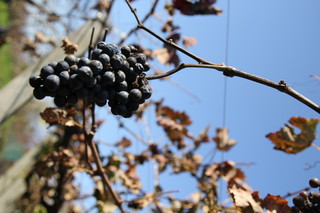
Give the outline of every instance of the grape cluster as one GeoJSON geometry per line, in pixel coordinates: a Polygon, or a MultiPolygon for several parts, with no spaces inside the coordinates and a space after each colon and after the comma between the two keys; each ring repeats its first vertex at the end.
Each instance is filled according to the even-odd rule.
{"type": "Polygon", "coordinates": [[[145,76],[145,72],[150,69],[150,65],[145,55],[141,53],[133,46],[124,46],[120,48],[115,44],[108,44],[102,41],[97,44],[97,48],[92,51],[90,59],[85,57],[78,58],[73,55],[67,55],[63,61],[50,63],[42,68],[39,75],[34,75],[30,77],[29,84],[34,88],[33,93],[34,97],[40,100],[48,96],[54,98],[55,105],[59,107],[64,107],[68,104],[75,105],[79,99],[85,99],[94,103],[99,106],[109,105],[113,114],[125,117],[130,117],[134,111],[138,109],[139,105],[145,102],[145,100],[151,97],[152,89],[145,76]]]}
{"type": "MultiPolygon", "coordinates": [[[[320,192],[316,192],[312,191],[311,192],[301,191],[299,195],[294,197],[293,200],[293,204],[295,205],[291,208],[293,213],[319,213],[320,211],[320,192]]],[[[309,181],[309,183],[310,187],[314,188],[318,188],[320,191],[320,180],[317,178],[311,178],[309,181]]]]}

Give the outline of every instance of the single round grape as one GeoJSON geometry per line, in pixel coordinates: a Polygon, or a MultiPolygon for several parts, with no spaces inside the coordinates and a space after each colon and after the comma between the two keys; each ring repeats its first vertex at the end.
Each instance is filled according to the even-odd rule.
{"type": "Polygon", "coordinates": [[[111,59],[110,63],[114,70],[117,70],[121,68],[123,64],[123,60],[124,61],[122,57],[118,54],[114,54],[111,58],[111,59]]]}
{"type": "Polygon", "coordinates": [[[145,62],[143,65],[144,69],[145,72],[149,71],[151,67],[149,62],[145,62]]]}
{"type": "Polygon", "coordinates": [[[79,68],[78,71],[78,75],[81,80],[85,82],[89,82],[92,78],[93,77],[93,73],[90,67],[88,66],[83,66],[79,68]]]}
{"type": "Polygon", "coordinates": [[[298,194],[301,196],[306,200],[308,199],[308,192],[306,191],[302,191],[298,194]]]}
{"type": "Polygon", "coordinates": [[[129,93],[129,97],[132,101],[137,102],[139,102],[140,101],[142,97],[142,93],[139,89],[136,88],[132,89],[129,93]]]}
{"type": "Polygon", "coordinates": [[[139,103],[130,101],[127,105],[128,110],[132,111],[136,111],[139,107],[139,103]]]}
{"type": "Polygon", "coordinates": [[[76,56],[74,55],[68,55],[64,58],[64,62],[65,60],[69,65],[70,66],[71,66],[77,63],[78,60],[76,56]]]}
{"type": "Polygon", "coordinates": [[[132,53],[134,53],[138,52],[138,50],[136,46],[134,45],[129,45],[129,47],[132,53]]]}
{"type": "Polygon", "coordinates": [[[123,64],[121,68],[121,70],[125,71],[123,72],[128,72],[130,68],[130,65],[128,61],[126,59],[125,61],[124,59],[123,64]]]}
{"type": "Polygon", "coordinates": [[[128,82],[132,82],[136,80],[137,76],[137,75],[134,70],[133,67],[129,67],[131,68],[126,72],[126,79],[128,82]]]}
{"type": "Polygon", "coordinates": [[[144,64],[147,60],[146,56],[142,53],[138,53],[138,55],[137,53],[135,57],[136,57],[138,63],[144,64]]]}
{"type": "Polygon", "coordinates": [[[42,78],[41,77],[36,75],[32,75],[29,79],[29,83],[31,87],[36,88],[41,86],[43,82],[42,78]]]}
{"type": "Polygon", "coordinates": [[[132,66],[133,67],[137,62],[136,58],[131,56],[132,57],[128,57],[127,60],[131,67],[132,66]]]}
{"type": "Polygon", "coordinates": [[[118,53],[118,46],[115,44],[106,44],[106,45],[103,50],[103,53],[105,53],[109,55],[111,57],[116,54],[118,53]]]}
{"type": "Polygon", "coordinates": [[[113,106],[112,108],[111,106],[111,113],[114,115],[119,115],[118,111],[117,106],[113,106]]]}
{"type": "Polygon", "coordinates": [[[73,105],[76,104],[77,104],[78,100],[78,98],[76,94],[77,93],[70,93],[67,97],[67,101],[68,103],[73,105]]]}
{"type": "Polygon", "coordinates": [[[142,93],[144,99],[147,99],[151,97],[152,93],[152,87],[149,85],[145,85],[140,88],[140,89],[142,93]]]}
{"type": "Polygon", "coordinates": [[[108,104],[108,106],[112,108],[116,106],[116,103],[114,99],[109,99],[108,104]]]}
{"type": "Polygon", "coordinates": [[[127,114],[128,113],[128,109],[127,109],[126,105],[122,104],[118,104],[116,107],[118,114],[123,116],[127,114]]]}
{"type": "Polygon", "coordinates": [[[107,43],[103,41],[99,41],[97,44],[97,48],[102,50],[106,47],[107,43]]]}
{"type": "Polygon", "coordinates": [[[121,53],[127,57],[130,57],[131,51],[130,47],[128,46],[122,46],[121,49],[121,53]]]}
{"type": "Polygon", "coordinates": [[[129,118],[133,115],[132,111],[127,111],[126,113],[122,115],[124,118],[129,118]]]}
{"type": "Polygon", "coordinates": [[[129,100],[129,93],[125,91],[119,91],[121,92],[117,93],[117,97],[118,103],[123,104],[127,103],[129,100]]]}
{"type": "Polygon", "coordinates": [[[94,76],[95,74],[95,76],[101,73],[101,72],[103,68],[103,67],[102,63],[98,60],[92,60],[89,65],[89,66],[91,69],[93,73],[94,76]]]}
{"type": "Polygon", "coordinates": [[[47,66],[42,67],[40,71],[40,77],[44,79],[48,76],[54,74],[54,68],[51,66],[47,65],[47,66]]]}
{"type": "Polygon", "coordinates": [[[110,71],[105,72],[102,76],[102,83],[105,85],[113,85],[115,82],[115,74],[112,72],[110,71]]]}
{"type": "Polygon", "coordinates": [[[102,87],[100,83],[96,83],[94,87],[92,89],[93,92],[97,92],[101,91],[102,87]]]}
{"type": "Polygon", "coordinates": [[[58,74],[62,72],[63,71],[68,71],[70,67],[68,63],[69,62],[63,61],[62,61],[58,62],[58,63],[54,70],[55,70],[55,73],[58,74]]]}
{"type": "Polygon", "coordinates": [[[116,84],[115,87],[116,91],[126,91],[128,89],[128,85],[126,81],[122,81],[122,82],[116,84]]]}
{"type": "Polygon", "coordinates": [[[125,80],[126,79],[126,75],[123,71],[119,70],[115,73],[115,81],[119,83],[125,80]]]}
{"type": "Polygon", "coordinates": [[[107,90],[104,89],[99,92],[95,93],[95,100],[98,101],[102,102],[108,99],[109,95],[107,90]]]}
{"type": "Polygon", "coordinates": [[[68,85],[69,84],[69,80],[70,76],[68,71],[64,71],[59,74],[60,81],[62,85],[68,85]]]}
{"type": "Polygon", "coordinates": [[[54,102],[57,107],[61,107],[61,108],[66,106],[67,102],[67,101],[66,97],[59,96],[55,96],[57,97],[54,97],[54,102]]]}
{"type": "Polygon", "coordinates": [[[49,91],[52,92],[56,91],[59,87],[60,83],[60,79],[57,75],[53,74],[51,75],[50,75],[45,79],[44,84],[45,88],[49,91]]]}
{"type": "Polygon", "coordinates": [[[51,61],[48,65],[52,67],[54,70],[56,66],[57,66],[58,62],[54,61],[52,63],[51,61]]]}
{"type": "Polygon", "coordinates": [[[140,63],[136,63],[133,67],[135,72],[138,74],[141,74],[144,70],[144,68],[142,64],[140,63]]]}
{"type": "Polygon", "coordinates": [[[309,183],[310,187],[315,188],[316,188],[320,187],[320,180],[319,179],[314,177],[315,178],[311,178],[309,181],[309,183]]]}
{"type": "Polygon", "coordinates": [[[86,82],[85,83],[88,88],[93,88],[97,83],[97,79],[93,77],[94,78],[89,79],[91,80],[86,82]]]}
{"type": "Polygon", "coordinates": [[[85,57],[81,57],[78,62],[78,64],[77,62],[78,67],[87,66],[89,66],[90,62],[90,59],[89,59],[85,57]]]}
{"type": "Polygon", "coordinates": [[[98,59],[103,65],[104,66],[105,66],[110,63],[110,59],[109,55],[108,55],[104,53],[103,53],[99,55],[98,59]]]}
{"type": "Polygon", "coordinates": [[[305,200],[302,196],[298,195],[300,196],[295,196],[292,201],[293,201],[294,205],[298,207],[300,207],[304,206],[305,200]]]}
{"type": "Polygon", "coordinates": [[[97,101],[95,102],[97,106],[102,107],[106,105],[107,103],[106,99],[105,101],[97,101]]]}
{"type": "Polygon", "coordinates": [[[44,88],[45,87],[38,87],[33,90],[33,95],[36,99],[41,100],[45,98],[46,96],[46,92],[44,88]]]}
{"type": "Polygon", "coordinates": [[[100,49],[97,49],[93,50],[91,54],[91,58],[94,60],[98,60],[100,55],[102,52],[102,50],[100,49]]]}
{"type": "Polygon", "coordinates": [[[84,82],[82,81],[81,80],[78,75],[79,74],[73,74],[72,76],[71,74],[69,81],[69,85],[73,92],[74,91],[81,89],[84,85],[84,82]]]}
{"type": "Polygon", "coordinates": [[[72,65],[70,68],[70,76],[74,74],[77,74],[78,70],[78,65],[74,64],[76,65],[72,65]]]}

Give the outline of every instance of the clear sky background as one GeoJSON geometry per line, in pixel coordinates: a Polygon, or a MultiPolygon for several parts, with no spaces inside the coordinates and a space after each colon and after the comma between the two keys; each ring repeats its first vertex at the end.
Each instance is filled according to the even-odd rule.
{"type": "MultiPolygon", "coordinates": [[[[308,118],[319,118],[319,114],[291,97],[276,90],[247,80],[236,77],[226,79],[219,71],[205,69],[186,69],[174,75],[171,79],[181,85],[197,97],[195,98],[168,81],[152,80],[151,84],[154,89],[153,100],[164,98],[164,104],[180,111],[184,111],[189,114],[193,122],[189,130],[195,135],[199,134],[207,125],[211,125],[210,136],[214,136],[216,127],[223,126],[225,118],[225,126],[230,129],[229,135],[231,139],[236,139],[239,143],[230,151],[223,154],[213,152],[214,144],[206,145],[199,153],[206,157],[204,161],[218,162],[225,160],[244,163],[254,163],[249,167],[241,167],[246,175],[248,184],[263,197],[270,193],[276,195],[284,195],[288,192],[299,190],[307,186],[309,178],[316,177],[320,178],[319,171],[320,165],[306,172],[307,163],[313,164],[319,159],[319,151],[312,147],[296,155],[289,155],[282,152],[273,150],[273,144],[264,136],[269,133],[277,131],[293,116],[300,116],[308,118]],[[226,97],[226,107],[224,110],[224,97],[226,97]],[[225,84],[227,89],[225,93],[225,84]]],[[[277,82],[283,80],[292,87],[320,105],[320,81],[310,77],[310,75],[320,75],[319,63],[320,59],[320,2],[316,0],[305,1],[289,0],[278,1],[274,0],[265,1],[247,0],[230,0],[230,7],[228,11],[228,1],[218,0],[215,6],[222,9],[223,13],[218,16],[211,15],[205,16],[184,16],[178,12],[174,19],[174,23],[180,26],[182,35],[196,37],[199,43],[188,50],[209,61],[216,63],[226,63],[246,72],[270,79],[277,82]],[[229,37],[227,37],[227,18],[230,14],[229,37]],[[227,52],[226,48],[226,42],[230,44],[227,52]]],[[[133,16],[123,1],[116,1],[111,16],[111,20],[115,27],[111,35],[107,37],[109,43],[115,43],[119,41],[119,35],[128,32],[136,23],[133,16]]],[[[167,170],[166,174],[160,176],[160,182],[163,182],[164,191],[180,190],[173,195],[186,199],[196,188],[195,184],[188,175],[171,175],[171,171],[167,170]]],[[[103,108],[98,111],[98,117],[106,120],[95,136],[97,140],[113,143],[120,140],[125,132],[117,127],[116,118],[108,114],[107,109],[103,108]]],[[[144,32],[139,31],[138,36],[129,38],[128,42],[142,42],[145,47],[158,48],[163,47],[160,42],[152,38],[144,32]]],[[[156,120],[152,112],[148,111],[146,115],[146,121],[150,124],[153,138],[157,141],[165,142],[164,133],[155,125],[156,120]]],[[[149,164],[139,170],[143,177],[144,187],[147,191],[152,191],[153,187],[152,165],[149,164]]],[[[149,28],[158,32],[162,21],[166,21],[167,15],[161,6],[156,11],[158,19],[151,18],[146,24],[149,28]]],[[[151,0],[138,0],[132,4],[138,9],[138,14],[142,17],[150,8],[151,0]]],[[[143,129],[143,124],[136,124],[133,119],[123,119],[127,125],[143,137],[148,138],[143,129]]],[[[140,151],[146,148],[142,144],[129,136],[134,142],[133,151],[140,151]]],[[[197,63],[186,56],[179,54],[183,63],[197,63]]],[[[156,62],[152,65],[166,71],[173,68],[160,65],[156,62]]],[[[106,146],[100,146],[103,154],[109,153],[110,147],[106,146]]],[[[77,180],[87,186],[90,182],[83,182],[81,178],[77,180]]],[[[225,195],[226,189],[223,185],[220,191],[225,195]]],[[[316,139],[314,143],[320,146],[320,140],[316,139]]],[[[164,5],[165,0],[160,0],[159,5],[164,5]]]]}
{"type": "MultiPolygon", "coordinates": [[[[244,163],[248,162],[255,164],[249,167],[240,167],[244,170],[249,185],[263,197],[270,193],[276,195],[284,195],[288,192],[299,190],[307,186],[310,177],[319,177],[319,165],[313,169],[306,171],[307,163],[313,163],[319,159],[319,151],[312,147],[296,155],[289,155],[282,152],[273,150],[273,144],[264,136],[268,133],[277,131],[293,116],[300,116],[308,118],[319,118],[319,114],[289,96],[271,88],[237,77],[227,79],[227,92],[224,94],[225,78],[219,71],[201,69],[186,69],[174,75],[172,79],[197,96],[199,101],[169,82],[156,80],[150,82],[154,88],[152,99],[157,100],[164,97],[164,104],[171,106],[175,109],[187,112],[193,121],[191,132],[197,134],[208,125],[211,125],[210,135],[214,136],[215,128],[223,125],[223,101],[226,94],[225,125],[230,129],[230,137],[237,140],[238,144],[230,151],[224,154],[216,154],[213,161],[230,160],[244,163]]],[[[226,63],[239,69],[277,82],[283,80],[295,89],[319,104],[320,100],[319,90],[320,82],[309,75],[319,75],[320,49],[320,2],[315,0],[302,3],[296,0],[287,1],[262,1],[246,0],[240,1],[230,0],[230,10],[228,10],[228,1],[218,1],[215,6],[223,9],[223,14],[219,16],[184,16],[177,13],[174,22],[181,27],[181,34],[187,36],[195,36],[199,42],[188,50],[205,59],[215,63],[226,63]],[[230,13],[229,38],[227,36],[227,14],[230,13]],[[227,39],[229,43],[228,55],[226,53],[226,45],[227,39]]],[[[117,28],[116,32],[108,38],[110,42],[116,42],[118,35],[131,29],[136,23],[132,15],[124,3],[120,3],[115,5],[111,19],[117,28]]],[[[176,177],[168,172],[160,177],[160,181],[164,181],[165,190],[180,190],[173,195],[185,198],[194,190],[195,184],[188,179],[189,175],[180,175],[176,177]]],[[[118,129],[112,117],[108,115],[106,123],[97,135],[100,140],[119,140],[124,132],[118,129]]],[[[155,119],[150,111],[147,115],[147,120],[152,128],[152,133],[155,140],[165,135],[154,125],[155,119]]],[[[145,47],[160,48],[162,44],[154,39],[144,39],[145,33],[141,31],[138,38],[145,42],[145,47]]],[[[140,1],[132,4],[138,9],[138,14],[142,17],[149,8],[151,1],[140,1]]],[[[146,190],[152,190],[152,179],[151,166],[143,170],[146,190]]],[[[213,155],[212,144],[199,151],[208,159],[213,155]]],[[[159,21],[152,19],[145,24],[153,30],[158,31],[159,21]]],[[[160,6],[156,12],[161,21],[165,21],[167,16],[160,6]]],[[[129,119],[125,121],[134,129],[142,134],[141,127],[129,119]]],[[[184,55],[179,54],[183,62],[190,63],[196,63],[184,55]]],[[[144,147],[137,142],[135,149],[140,151],[144,147]]],[[[106,111],[102,110],[98,114],[103,117],[106,111]]],[[[160,67],[164,70],[168,70],[173,67],[160,67]]],[[[226,188],[222,187],[221,191],[225,194],[226,188]]],[[[320,145],[318,138],[314,143],[320,145]]]]}

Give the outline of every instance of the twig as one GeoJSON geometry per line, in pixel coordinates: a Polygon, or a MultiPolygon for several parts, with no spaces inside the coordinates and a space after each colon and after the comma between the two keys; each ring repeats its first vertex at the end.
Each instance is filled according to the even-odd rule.
{"type": "Polygon", "coordinates": [[[137,27],[144,30],[165,44],[172,47],[188,56],[196,61],[200,64],[181,64],[174,69],[163,74],[147,76],[147,80],[157,79],[165,77],[175,73],[187,67],[208,68],[214,69],[223,72],[223,74],[229,77],[237,76],[243,78],[274,88],[289,95],[294,98],[313,109],[320,114],[320,107],[316,104],[293,89],[287,85],[284,81],[276,82],[257,76],[238,70],[236,68],[222,64],[216,64],[205,60],[199,57],[188,51],[176,44],[171,40],[167,40],[162,37],[143,25],[142,21],[138,18],[135,7],[134,9],[129,1],[130,0],[125,0],[127,4],[134,16],[136,20],[138,25],[137,27]]]}
{"type": "Polygon", "coordinates": [[[310,187],[306,187],[302,189],[294,192],[289,192],[285,195],[281,197],[285,199],[287,198],[294,195],[299,193],[303,191],[308,191],[312,188],[310,187]]]}
{"type": "MultiPolygon", "coordinates": [[[[141,22],[142,23],[144,24],[154,12],[157,5],[159,1],[160,0],[155,0],[152,5],[151,9],[150,10],[145,16],[141,22]]],[[[140,28],[137,27],[132,28],[127,34],[126,37],[121,39],[118,43],[120,45],[122,45],[127,38],[132,34],[140,28]]]]}

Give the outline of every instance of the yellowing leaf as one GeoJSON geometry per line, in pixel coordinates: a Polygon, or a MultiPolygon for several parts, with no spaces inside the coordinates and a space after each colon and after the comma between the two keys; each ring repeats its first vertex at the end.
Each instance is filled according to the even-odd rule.
{"type": "Polygon", "coordinates": [[[316,137],[316,127],[320,119],[308,119],[301,117],[292,117],[289,121],[290,124],[287,124],[277,132],[267,134],[266,137],[272,141],[275,145],[274,149],[283,151],[290,154],[295,154],[300,152],[311,145],[313,141],[316,137]],[[295,133],[294,127],[298,128],[302,131],[298,134],[295,133]]]}

